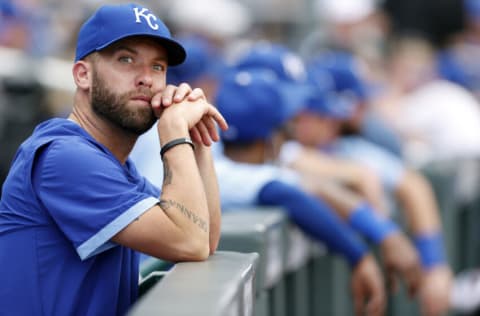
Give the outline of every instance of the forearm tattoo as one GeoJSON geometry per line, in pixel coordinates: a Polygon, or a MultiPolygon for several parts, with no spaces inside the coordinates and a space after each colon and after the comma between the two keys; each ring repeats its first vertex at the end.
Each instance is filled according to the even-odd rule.
{"type": "Polygon", "coordinates": [[[206,221],[201,218],[196,214],[192,212],[183,205],[176,201],[172,200],[166,200],[162,199],[159,203],[160,207],[166,212],[170,210],[173,207],[177,209],[186,217],[195,224],[201,229],[206,232],[208,232],[208,226],[206,222],[206,221]]]}
{"type": "Polygon", "coordinates": [[[163,184],[164,186],[168,185],[172,183],[172,171],[169,165],[168,160],[166,157],[164,157],[163,162],[163,169],[164,173],[163,184]]]}

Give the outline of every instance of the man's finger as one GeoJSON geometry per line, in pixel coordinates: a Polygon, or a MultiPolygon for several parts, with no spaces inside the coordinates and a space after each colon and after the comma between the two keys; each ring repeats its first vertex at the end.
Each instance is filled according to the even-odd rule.
{"type": "Polygon", "coordinates": [[[209,132],[203,121],[203,119],[196,124],[196,126],[201,136],[202,141],[204,145],[209,146],[212,144],[211,138],[210,137],[209,132]]]}
{"type": "Polygon", "coordinates": [[[157,94],[153,97],[151,102],[153,107],[163,106],[165,107],[170,106],[173,102],[173,96],[177,87],[173,85],[167,85],[163,90],[162,92],[157,94]]]}
{"type": "Polygon", "coordinates": [[[383,315],[384,313],[386,302],[385,295],[383,290],[381,286],[372,285],[372,287],[370,290],[371,293],[367,304],[367,311],[368,315],[383,315]]]}
{"type": "Polygon", "coordinates": [[[418,264],[404,272],[404,277],[407,285],[408,293],[411,298],[415,296],[419,290],[421,282],[421,273],[422,275],[420,264],[419,266],[418,264]]]}
{"type": "Polygon", "coordinates": [[[174,102],[180,102],[184,100],[192,91],[192,89],[189,84],[185,83],[181,83],[174,92],[173,99],[174,102]]]}
{"type": "Polygon", "coordinates": [[[397,293],[398,289],[398,282],[397,277],[393,268],[391,268],[387,267],[386,271],[387,287],[389,289],[390,293],[394,294],[397,293]]]}
{"type": "Polygon", "coordinates": [[[202,142],[202,138],[196,126],[195,126],[191,128],[189,132],[190,132],[190,136],[193,142],[199,144],[203,143],[202,142]]]}
{"type": "Polygon", "coordinates": [[[195,88],[189,93],[187,99],[190,101],[194,101],[202,99],[206,99],[206,97],[203,90],[199,88],[195,88]]]}
{"type": "Polygon", "coordinates": [[[365,297],[362,287],[360,284],[355,284],[358,282],[354,282],[352,286],[352,292],[354,303],[355,315],[360,316],[364,315],[363,314],[365,297]]]}
{"type": "Polygon", "coordinates": [[[219,141],[220,139],[218,132],[218,130],[214,121],[210,116],[204,116],[202,119],[207,129],[211,139],[214,141],[219,141]]]}
{"type": "Polygon", "coordinates": [[[218,125],[222,130],[227,130],[228,128],[228,124],[225,119],[219,111],[212,105],[211,104],[208,112],[207,115],[209,115],[218,125]]]}
{"type": "Polygon", "coordinates": [[[367,304],[367,315],[372,315],[372,316],[376,315],[380,316],[384,314],[385,306],[385,302],[383,297],[380,296],[376,295],[372,295],[367,304]]]}

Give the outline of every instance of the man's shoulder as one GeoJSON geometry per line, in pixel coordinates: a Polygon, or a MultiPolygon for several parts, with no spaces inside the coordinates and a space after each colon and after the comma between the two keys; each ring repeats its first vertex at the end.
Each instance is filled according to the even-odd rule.
{"type": "Polygon", "coordinates": [[[101,153],[108,155],[108,151],[104,146],[99,143],[77,124],[67,119],[54,118],[39,124],[27,143],[35,151],[43,147],[42,152],[50,152],[49,156],[55,157],[56,156],[63,159],[73,160],[80,159],[86,159],[89,157],[94,157],[101,153]]]}
{"type": "Polygon", "coordinates": [[[37,126],[30,137],[21,145],[20,149],[26,151],[31,151],[35,152],[40,148],[44,147],[52,143],[61,143],[67,146],[77,146],[80,144],[92,142],[93,139],[74,122],[60,118],[52,118],[41,123],[37,126]]]}
{"type": "Polygon", "coordinates": [[[79,176],[83,173],[87,174],[92,171],[101,169],[113,171],[112,168],[117,170],[117,161],[109,151],[101,145],[84,138],[75,136],[59,138],[53,140],[38,152],[36,161],[40,161],[44,167],[52,167],[58,171],[67,172],[68,175],[75,174],[79,176]]]}
{"type": "Polygon", "coordinates": [[[70,177],[75,176],[75,178],[86,176],[93,170],[103,169],[112,171],[118,167],[117,162],[108,149],[99,143],[83,130],[76,123],[63,121],[46,122],[44,126],[39,126],[33,134],[30,140],[25,143],[22,156],[24,160],[31,161],[33,168],[41,168],[43,175],[49,172],[53,175],[64,177],[70,177]]]}

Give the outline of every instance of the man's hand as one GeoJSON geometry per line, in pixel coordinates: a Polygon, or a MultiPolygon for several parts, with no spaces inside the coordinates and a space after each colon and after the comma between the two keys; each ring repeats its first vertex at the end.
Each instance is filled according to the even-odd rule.
{"type": "Polygon", "coordinates": [[[386,238],[381,244],[381,255],[384,262],[386,273],[388,287],[393,293],[397,287],[397,278],[399,277],[403,278],[409,293],[410,297],[414,297],[419,289],[421,280],[421,267],[418,255],[414,247],[402,232],[395,232],[386,238]]]}
{"type": "Polygon", "coordinates": [[[383,279],[379,268],[371,255],[366,255],[361,260],[354,268],[351,281],[352,292],[354,300],[355,312],[356,315],[383,315],[386,304],[386,297],[383,283],[383,279]]]}
{"type": "Polygon", "coordinates": [[[198,88],[192,90],[189,84],[185,83],[181,83],[178,87],[173,85],[167,85],[162,91],[158,93],[153,96],[151,101],[152,107],[156,112],[160,111],[162,107],[168,107],[173,104],[186,100],[193,101],[200,99],[205,99],[204,91],[198,88]]]}
{"type": "Polygon", "coordinates": [[[167,126],[171,120],[182,120],[191,137],[194,142],[208,146],[214,141],[220,140],[216,126],[217,123],[221,129],[226,130],[228,126],[224,118],[214,106],[208,103],[202,90],[197,88],[192,90],[188,84],[184,83],[177,87],[170,85],[165,88],[162,92],[155,95],[152,99],[152,107],[157,117],[159,117],[159,131],[167,126]],[[163,128],[160,126],[166,121],[167,124],[163,124],[163,128]],[[161,119],[166,115],[166,119],[161,119]]]}
{"type": "Polygon", "coordinates": [[[427,316],[438,316],[443,315],[448,311],[452,282],[452,272],[446,265],[435,267],[428,271],[425,271],[423,276],[419,294],[419,299],[422,312],[422,315],[427,316]]]}

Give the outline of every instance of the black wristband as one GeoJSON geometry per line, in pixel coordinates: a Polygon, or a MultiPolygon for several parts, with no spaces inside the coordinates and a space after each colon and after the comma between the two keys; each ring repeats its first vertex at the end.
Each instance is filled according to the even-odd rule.
{"type": "Polygon", "coordinates": [[[182,144],[187,144],[191,146],[193,150],[195,148],[193,143],[191,139],[187,137],[183,137],[185,138],[178,138],[166,143],[166,144],[161,147],[160,155],[162,159],[164,155],[167,151],[175,146],[182,144]]]}

